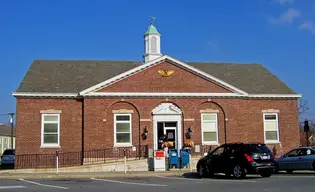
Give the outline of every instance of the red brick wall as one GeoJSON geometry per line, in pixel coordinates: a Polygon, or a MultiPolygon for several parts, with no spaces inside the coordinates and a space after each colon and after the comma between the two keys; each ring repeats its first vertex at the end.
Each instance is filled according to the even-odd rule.
{"type": "Polygon", "coordinates": [[[204,92],[222,93],[226,93],[230,92],[230,91],[215,84],[205,79],[201,78],[194,74],[176,66],[168,63],[164,62],[159,64],[120,81],[100,90],[99,92],[196,92],[204,92]],[[168,77],[161,76],[158,72],[159,69],[166,70],[174,70],[174,73],[168,77]]]}
{"type": "Polygon", "coordinates": [[[41,115],[40,110],[45,110],[49,109],[62,110],[62,113],[60,115],[60,131],[61,135],[60,140],[60,146],[61,144],[60,152],[80,151],[82,147],[82,101],[73,99],[33,99],[17,98],[17,107],[16,111],[17,113],[16,124],[17,128],[16,133],[16,154],[26,154],[49,153],[54,153],[57,148],[41,148],[41,115]]]}
{"type": "MultiPolygon", "coordinates": [[[[219,127],[219,143],[224,144],[224,124],[223,111],[214,103],[217,103],[222,106],[228,119],[227,124],[227,142],[264,142],[263,121],[262,110],[271,109],[279,110],[280,144],[268,145],[276,150],[277,156],[297,146],[300,144],[300,137],[298,121],[297,104],[297,100],[258,100],[224,99],[212,99],[210,102],[206,99],[168,99],[167,102],[171,102],[178,106],[183,112],[183,119],[194,119],[194,121],[183,121],[183,132],[186,132],[188,127],[192,127],[193,132],[192,139],[196,144],[201,143],[201,116],[199,111],[203,109],[219,109],[218,121],[219,127]]],[[[60,142],[61,144],[60,152],[80,151],[82,143],[82,124],[81,102],[73,99],[25,99],[19,98],[17,101],[17,133],[16,146],[17,154],[38,153],[51,153],[56,150],[52,148],[40,148],[41,140],[41,117],[40,110],[52,109],[62,110],[60,126],[61,134],[60,142]]],[[[143,129],[146,125],[148,130],[148,139],[143,141],[140,136],[140,145],[153,144],[153,121],[140,121],[140,119],[152,119],[151,111],[162,102],[166,102],[165,99],[150,98],[134,99],[124,99],[88,98],[84,100],[84,138],[85,150],[98,149],[113,147],[114,135],[114,126],[112,110],[123,109],[134,110],[132,117],[133,123],[132,142],[136,147],[139,143],[139,128],[142,135],[143,129]]]]}
{"type": "MultiPolygon", "coordinates": [[[[191,126],[193,130],[193,134],[192,138],[195,143],[201,143],[201,119],[200,110],[209,108],[214,109],[219,109],[218,121],[219,125],[219,143],[224,144],[224,129],[223,112],[214,102],[222,106],[228,119],[227,124],[227,142],[264,142],[263,115],[262,110],[271,109],[279,110],[279,126],[280,144],[269,145],[271,149],[275,147],[277,155],[281,154],[300,144],[298,123],[297,104],[297,100],[252,100],[230,99],[211,99],[212,104],[206,99],[169,99],[168,101],[173,103],[183,110],[183,119],[194,119],[194,121],[183,121],[184,132],[191,126]]],[[[134,110],[133,117],[133,145],[139,145],[139,117],[136,108],[140,114],[140,119],[152,119],[151,111],[162,102],[165,102],[165,99],[126,99],[122,101],[118,99],[93,98],[89,98],[84,100],[85,108],[85,150],[107,147],[112,147],[114,138],[113,133],[114,129],[112,109],[123,109],[134,110]]],[[[147,141],[140,140],[141,144],[153,144],[153,121],[140,121],[140,133],[142,133],[144,127],[147,126],[149,132],[147,141]]]]}

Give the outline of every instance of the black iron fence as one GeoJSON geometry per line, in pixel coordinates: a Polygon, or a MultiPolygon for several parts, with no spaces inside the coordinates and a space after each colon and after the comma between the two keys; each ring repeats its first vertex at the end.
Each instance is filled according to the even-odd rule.
{"type": "MultiPolygon", "coordinates": [[[[127,160],[142,159],[148,157],[148,153],[149,145],[143,145],[139,146],[132,147],[114,148],[109,148],[105,149],[91,150],[76,152],[58,153],[58,166],[61,167],[73,166],[77,165],[88,164],[103,163],[110,162],[123,161],[125,156],[127,160]]],[[[56,152],[51,154],[28,154],[16,155],[15,160],[15,169],[30,168],[52,168],[56,167],[57,157],[56,152]]]]}
{"type": "Polygon", "coordinates": [[[214,149],[218,146],[205,145],[201,144],[194,144],[193,148],[192,146],[190,152],[192,157],[197,157],[202,156],[209,151],[209,149],[213,150],[214,149]]]}
{"type": "MultiPolygon", "coordinates": [[[[149,156],[149,149],[154,147],[150,145],[140,145],[142,146],[126,147],[122,147],[101,149],[73,152],[59,153],[58,158],[58,166],[61,167],[73,166],[87,164],[107,163],[110,162],[124,161],[124,156],[128,161],[132,160],[148,158],[149,156]]],[[[55,152],[50,154],[26,154],[16,155],[15,160],[15,169],[34,168],[56,168],[56,162],[57,156],[55,152]]],[[[213,150],[216,146],[204,145],[200,144],[196,144],[190,149],[191,157],[198,157],[202,156],[209,151],[209,149],[213,150]]]]}

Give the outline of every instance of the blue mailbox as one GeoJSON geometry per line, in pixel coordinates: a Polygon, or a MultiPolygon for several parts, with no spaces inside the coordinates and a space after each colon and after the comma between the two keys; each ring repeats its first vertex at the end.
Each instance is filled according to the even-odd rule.
{"type": "Polygon", "coordinates": [[[184,168],[186,166],[188,168],[189,168],[190,154],[190,150],[188,149],[182,149],[181,152],[181,168],[184,168]]]}
{"type": "Polygon", "coordinates": [[[169,149],[169,168],[173,168],[175,164],[175,168],[178,168],[179,167],[178,154],[176,149],[169,149]]]}

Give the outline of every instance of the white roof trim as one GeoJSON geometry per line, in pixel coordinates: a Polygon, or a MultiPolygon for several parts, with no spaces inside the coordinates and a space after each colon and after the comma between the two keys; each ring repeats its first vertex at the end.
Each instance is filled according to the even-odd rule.
{"type": "Polygon", "coordinates": [[[12,93],[13,96],[17,96],[32,97],[77,97],[78,95],[78,93],[52,93],[36,92],[16,92],[12,93]]]}
{"type": "Polygon", "coordinates": [[[223,81],[222,80],[215,77],[198,69],[183,62],[179,60],[169,56],[167,56],[166,59],[170,60],[183,66],[195,72],[199,73],[199,74],[208,78],[212,79],[220,84],[225,86],[236,92],[240,93],[244,95],[248,95],[248,93],[234,86],[223,81]]]}
{"type": "MultiPolygon", "coordinates": [[[[303,96],[300,94],[255,94],[245,95],[234,93],[188,93],[160,92],[162,93],[156,92],[93,92],[85,95],[83,96],[92,97],[111,97],[120,96],[147,97],[232,97],[255,98],[300,98],[303,96]]],[[[14,96],[33,97],[79,97],[78,93],[54,93],[32,92],[34,93],[28,92],[16,92],[11,94],[14,96]]]]}
{"type": "Polygon", "coordinates": [[[104,86],[113,82],[115,82],[122,79],[123,78],[130,76],[139,71],[149,67],[154,64],[167,58],[166,57],[165,55],[160,57],[145,64],[143,64],[137,67],[125,72],[118,75],[114,77],[102,82],[91,87],[82,91],[78,94],[83,95],[84,95],[91,92],[97,90],[95,89],[100,89],[104,87],[104,86]]]}
{"type": "Polygon", "coordinates": [[[252,94],[250,95],[249,96],[249,97],[254,98],[300,98],[303,96],[300,94],[252,94]]]}
{"type": "Polygon", "coordinates": [[[163,92],[159,92],[161,93],[153,92],[94,92],[90,93],[83,96],[130,96],[149,97],[153,97],[157,96],[162,97],[209,97],[214,96],[229,97],[233,97],[244,96],[239,94],[233,93],[183,93],[163,92]]]}
{"type": "Polygon", "coordinates": [[[124,96],[129,97],[127,96],[134,97],[233,97],[254,98],[299,98],[303,96],[299,94],[263,94],[243,95],[235,93],[185,93],[179,92],[177,93],[171,92],[123,92],[93,92],[85,95],[83,96],[90,97],[115,97],[124,96]]]}
{"type": "Polygon", "coordinates": [[[249,95],[246,92],[238,88],[234,87],[234,86],[223,81],[211,75],[191,66],[181,61],[171,57],[167,55],[164,55],[160,57],[147,63],[141,65],[137,67],[123,73],[91,87],[80,92],[80,95],[84,95],[91,92],[98,90],[108,85],[118,81],[132,75],[136,73],[152,66],[155,64],[159,64],[158,63],[167,59],[180,65],[186,68],[191,70],[196,73],[206,77],[213,80],[219,84],[220,84],[230,89],[235,92],[245,95],[249,95]]]}

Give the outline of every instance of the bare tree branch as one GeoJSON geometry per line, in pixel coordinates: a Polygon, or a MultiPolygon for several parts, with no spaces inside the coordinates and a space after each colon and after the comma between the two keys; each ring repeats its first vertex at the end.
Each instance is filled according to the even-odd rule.
{"type": "Polygon", "coordinates": [[[309,110],[308,103],[308,101],[306,101],[302,99],[301,99],[299,103],[298,110],[298,114],[301,115],[304,113],[308,110],[309,110]]]}

